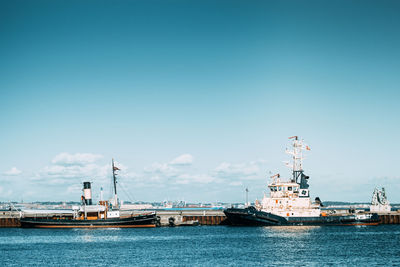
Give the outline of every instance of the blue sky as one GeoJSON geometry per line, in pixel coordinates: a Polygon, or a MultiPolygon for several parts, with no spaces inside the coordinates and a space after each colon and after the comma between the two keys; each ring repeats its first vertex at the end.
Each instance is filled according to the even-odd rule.
{"type": "Polygon", "coordinates": [[[399,203],[400,177],[397,170],[400,126],[399,90],[400,78],[400,4],[395,1],[153,1],[0,1],[0,8],[0,138],[0,201],[15,200],[79,200],[82,180],[93,180],[95,189],[109,187],[109,167],[112,156],[124,167],[119,179],[133,200],[155,201],[182,199],[189,201],[244,201],[244,187],[250,187],[249,199],[261,198],[270,172],[290,176],[283,163],[289,136],[300,135],[312,147],[303,166],[310,176],[311,194],[324,200],[369,201],[375,186],[385,186],[390,201],[399,203]]]}

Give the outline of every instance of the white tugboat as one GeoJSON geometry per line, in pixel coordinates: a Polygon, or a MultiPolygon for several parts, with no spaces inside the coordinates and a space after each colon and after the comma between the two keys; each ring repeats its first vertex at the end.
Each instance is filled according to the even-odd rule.
{"type": "Polygon", "coordinates": [[[311,150],[308,146],[304,144],[303,140],[299,140],[297,136],[289,137],[292,141],[293,149],[285,151],[292,156],[292,164],[287,164],[292,170],[292,178],[287,181],[282,181],[279,174],[272,176],[272,182],[268,185],[270,196],[264,196],[261,202],[256,201],[256,205],[242,209],[234,208],[230,208],[223,211],[232,225],[258,225],[262,226],[277,225],[375,225],[379,224],[379,218],[377,214],[353,214],[340,216],[336,215],[328,215],[324,212],[321,212],[322,203],[317,196],[314,203],[311,202],[308,182],[309,176],[305,175],[302,167],[303,153],[304,150],[311,150]]]}

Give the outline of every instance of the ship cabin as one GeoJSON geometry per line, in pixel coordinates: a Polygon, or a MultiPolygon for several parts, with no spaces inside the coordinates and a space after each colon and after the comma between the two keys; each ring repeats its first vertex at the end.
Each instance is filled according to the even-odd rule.
{"type": "Polygon", "coordinates": [[[118,218],[120,217],[119,210],[110,210],[108,201],[99,201],[99,205],[89,205],[73,206],[74,214],[74,218],[78,220],[98,220],[105,219],[118,218]]]}
{"type": "Polygon", "coordinates": [[[270,197],[273,198],[298,198],[299,196],[300,185],[296,183],[291,182],[288,182],[284,183],[273,183],[269,185],[268,186],[270,190],[270,197]]]}
{"type": "MultiPolygon", "coordinates": [[[[83,194],[81,197],[81,205],[72,207],[74,215],[74,219],[81,220],[100,220],[120,218],[120,214],[118,209],[112,209],[112,205],[108,201],[100,200],[98,204],[94,206],[92,199],[92,195],[91,182],[83,182],[83,194]]],[[[114,185],[116,185],[115,182],[115,173],[114,176],[114,185]]],[[[117,199],[116,194],[115,195],[115,199],[117,199]]],[[[113,166],[114,173],[115,170],[113,166]]]]}

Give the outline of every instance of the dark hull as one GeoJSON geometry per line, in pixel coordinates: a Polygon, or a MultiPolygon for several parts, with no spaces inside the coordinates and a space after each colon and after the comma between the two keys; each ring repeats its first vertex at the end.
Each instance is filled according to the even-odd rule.
{"type": "Polygon", "coordinates": [[[232,225],[243,226],[296,226],[307,225],[311,226],[332,225],[379,225],[379,218],[377,214],[372,214],[371,218],[358,219],[355,215],[339,216],[329,216],[307,217],[284,217],[269,213],[256,210],[253,206],[248,208],[242,209],[230,208],[223,211],[232,225]]]}
{"type": "Polygon", "coordinates": [[[58,219],[36,218],[28,218],[20,218],[21,226],[25,228],[131,228],[142,227],[140,228],[156,227],[157,223],[157,218],[155,214],[148,214],[146,215],[140,215],[127,218],[104,219],[96,220],[86,220],[64,219],[58,219]]]}

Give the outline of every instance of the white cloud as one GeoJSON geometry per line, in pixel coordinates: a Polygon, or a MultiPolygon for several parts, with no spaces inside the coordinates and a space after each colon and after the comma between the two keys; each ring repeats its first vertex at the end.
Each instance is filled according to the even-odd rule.
{"type": "Polygon", "coordinates": [[[221,179],[212,175],[202,173],[196,174],[192,168],[187,167],[193,163],[193,156],[189,154],[183,154],[168,163],[160,163],[156,162],[149,166],[144,168],[144,173],[146,175],[142,178],[147,182],[156,186],[168,186],[169,188],[174,185],[208,184],[209,183],[220,182],[221,179]]]}
{"type": "Polygon", "coordinates": [[[239,186],[243,185],[241,180],[262,179],[261,172],[263,170],[262,165],[266,161],[260,160],[236,164],[224,162],[222,163],[212,171],[208,171],[204,173],[198,173],[192,168],[182,167],[191,164],[193,161],[193,157],[189,154],[184,154],[167,163],[160,163],[156,162],[149,166],[144,168],[144,175],[142,179],[149,184],[153,184],[158,186],[187,185],[212,184],[210,183],[219,184],[224,183],[231,186],[239,186]]]}
{"type": "Polygon", "coordinates": [[[100,182],[104,182],[106,177],[111,175],[111,164],[101,165],[97,162],[102,156],[102,155],[87,153],[75,153],[77,154],[60,153],[51,160],[52,164],[43,168],[33,177],[30,179],[37,182],[41,182],[54,185],[61,184],[59,185],[74,184],[86,180],[91,181],[95,179],[100,182]]]}
{"type": "Polygon", "coordinates": [[[158,162],[154,163],[150,166],[144,168],[144,171],[147,173],[159,174],[163,175],[167,177],[172,177],[177,176],[180,172],[179,170],[173,167],[166,163],[156,163],[158,162]]]}
{"type": "Polygon", "coordinates": [[[98,154],[84,153],[68,154],[70,153],[59,153],[52,161],[53,164],[65,166],[74,165],[84,165],[96,162],[99,159],[103,157],[103,156],[98,154]]]}
{"type": "Polygon", "coordinates": [[[183,174],[179,176],[178,176],[176,180],[176,183],[179,184],[202,184],[206,184],[211,183],[216,181],[216,178],[212,176],[205,174],[194,174],[196,175],[188,174],[183,174]]]}
{"type": "Polygon", "coordinates": [[[193,162],[193,156],[189,154],[182,154],[174,159],[169,163],[172,165],[191,165],[193,162]]]}
{"type": "MultiPolygon", "coordinates": [[[[218,188],[225,186],[226,190],[235,190],[250,180],[258,179],[263,180],[263,174],[265,170],[264,161],[254,161],[238,163],[223,162],[213,169],[205,169],[199,170],[193,166],[193,156],[189,154],[183,154],[171,160],[163,162],[156,162],[144,168],[140,171],[132,170],[118,162],[114,162],[116,166],[121,169],[118,173],[118,179],[119,185],[132,194],[142,194],[143,189],[150,188],[151,192],[157,192],[163,197],[171,191],[182,192],[182,190],[196,190],[196,194],[207,194],[207,190],[218,188]]],[[[71,197],[81,190],[81,182],[86,181],[94,182],[94,188],[99,188],[102,186],[106,191],[112,177],[111,162],[105,162],[100,155],[88,153],[79,153],[75,154],[61,153],[54,157],[51,163],[36,172],[36,176],[30,175],[31,178],[29,182],[33,185],[47,184],[52,191],[56,188],[67,197],[71,197]]],[[[55,196],[60,197],[60,194],[54,193],[55,196]]]]}
{"type": "Polygon", "coordinates": [[[95,164],[87,164],[89,165],[78,166],[80,165],[65,166],[57,165],[45,166],[41,172],[41,175],[44,175],[48,177],[67,178],[77,178],[81,177],[83,178],[86,176],[98,176],[99,172],[101,171],[101,167],[99,165],[95,164]]]}
{"type": "Polygon", "coordinates": [[[189,154],[183,154],[171,160],[169,163],[162,163],[156,162],[151,165],[144,168],[144,172],[146,176],[147,181],[157,183],[158,186],[161,183],[165,183],[176,182],[182,184],[186,184],[186,179],[181,178],[179,181],[176,181],[176,178],[184,174],[184,169],[181,168],[192,164],[193,160],[193,156],[189,154]]]}
{"type": "Polygon", "coordinates": [[[82,190],[82,185],[80,184],[74,184],[67,187],[67,193],[73,193],[80,192],[81,188],[82,190]]]}
{"type": "Polygon", "coordinates": [[[8,171],[4,172],[4,175],[11,176],[16,176],[22,173],[22,171],[21,171],[15,167],[13,167],[8,171]]]}
{"type": "Polygon", "coordinates": [[[247,163],[243,163],[235,164],[224,162],[215,168],[215,172],[218,176],[225,177],[237,177],[248,178],[253,176],[257,176],[260,172],[261,170],[260,165],[265,162],[260,160],[261,161],[252,161],[247,163]]]}

